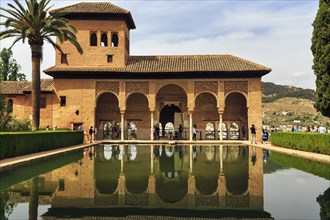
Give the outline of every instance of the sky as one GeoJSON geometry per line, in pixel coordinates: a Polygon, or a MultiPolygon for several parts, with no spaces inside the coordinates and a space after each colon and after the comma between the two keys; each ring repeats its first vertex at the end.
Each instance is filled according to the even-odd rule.
{"type": "MultiPolygon", "coordinates": [[[[313,29],[312,25],[318,9],[318,0],[162,0],[123,0],[110,2],[131,12],[137,28],[131,31],[130,48],[131,55],[193,55],[216,54],[230,54],[271,68],[272,72],[263,77],[261,81],[284,85],[289,85],[302,88],[315,89],[315,76],[312,69],[313,57],[310,48],[313,29]]],[[[18,64],[22,67],[21,71],[31,80],[31,58],[29,44],[16,43],[13,49],[13,55],[18,64]]],[[[45,44],[43,49],[44,57],[41,68],[43,70],[55,65],[55,52],[52,46],[45,44]]],[[[51,0],[52,9],[71,5],[83,1],[73,1],[51,0]]],[[[0,41],[0,48],[9,47],[13,39],[0,41]]],[[[7,3],[13,0],[0,0],[1,7],[8,8],[7,3]]],[[[41,78],[50,78],[47,74],[42,73],[41,78]]],[[[83,0],[90,2],[94,0],[83,0]]]]}

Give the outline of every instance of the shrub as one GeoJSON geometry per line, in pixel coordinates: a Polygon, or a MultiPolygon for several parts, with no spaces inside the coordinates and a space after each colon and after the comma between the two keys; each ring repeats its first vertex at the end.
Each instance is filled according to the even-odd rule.
{"type": "Polygon", "coordinates": [[[6,158],[29,154],[38,152],[60,148],[79,144],[83,143],[84,136],[83,131],[63,131],[58,130],[54,131],[47,131],[25,132],[6,132],[0,133],[0,159],[4,159],[6,158]]]}
{"type": "Polygon", "coordinates": [[[330,141],[330,134],[328,133],[322,133],[324,134],[318,133],[296,132],[273,132],[271,135],[271,144],[275,146],[279,146],[281,147],[293,149],[324,154],[330,155],[330,149],[329,145],[330,141]]]}

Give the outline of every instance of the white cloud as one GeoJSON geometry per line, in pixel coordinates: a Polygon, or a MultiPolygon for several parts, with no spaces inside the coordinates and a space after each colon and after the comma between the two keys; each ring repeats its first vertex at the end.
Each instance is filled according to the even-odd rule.
{"type": "MultiPolygon", "coordinates": [[[[313,59],[310,49],[312,30],[312,23],[315,17],[318,6],[318,1],[212,1],[145,1],[114,1],[113,3],[130,11],[138,28],[131,31],[131,54],[135,55],[218,54],[232,54],[272,68],[272,72],[264,77],[263,80],[280,84],[287,84],[299,87],[315,89],[315,77],[311,68],[313,59]]],[[[28,45],[22,46],[18,45],[13,48],[15,57],[25,73],[30,76],[29,72],[31,68],[29,49],[28,45]]],[[[44,69],[54,65],[55,59],[54,50],[48,45],[44,45],[44,59],[42,67],[44,69]]],[[[79,1],[60,1],[56,0],[52,2],[56,8],[77,3],[79,1]]],[[[8,45],[7,41],[1,41],[1,48],[8,45]]],[[[1,6],[4,7],[6,0],[1,2],[1,6]]]]}

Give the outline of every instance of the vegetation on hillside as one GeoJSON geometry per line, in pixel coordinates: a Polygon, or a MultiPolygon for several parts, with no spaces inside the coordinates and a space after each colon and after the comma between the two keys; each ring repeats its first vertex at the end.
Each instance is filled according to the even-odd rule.
{"type": "Polygon", "coordinates": [[[306,89],[294,87],[293,86],[277,85],[273,83],[269,82],[262,82],[263,95],[263,99],[262,102],[265,103],[272,102],[281,98],[288,97],[298,98],[307,99],[313,101],[315,101],[315,91],[311,89],[306,89]]]}

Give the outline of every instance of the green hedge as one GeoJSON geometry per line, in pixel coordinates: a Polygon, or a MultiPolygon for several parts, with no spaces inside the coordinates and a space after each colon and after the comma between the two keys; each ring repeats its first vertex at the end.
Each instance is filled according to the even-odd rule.
{"type": "Polygon", "coordinates": [[[25,132],[6,132],[0,133],[0,159],[3,159],[18,156],[44,151],[65,147],[79,144],[83,143],[84,136],[83,131],[57,130],[58,131],[47,131],[25,132]]]}
{"type": "Polygon", "coordinates": [[[271,133],[271,143],[273,146],[277,146],[287,148],[304,151],[319,153],[323,154],[330,155],[330,134],[328,133],[317,133],[297,132],[275,132],[271,133]]]}

